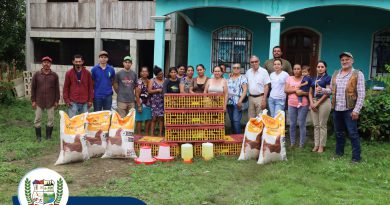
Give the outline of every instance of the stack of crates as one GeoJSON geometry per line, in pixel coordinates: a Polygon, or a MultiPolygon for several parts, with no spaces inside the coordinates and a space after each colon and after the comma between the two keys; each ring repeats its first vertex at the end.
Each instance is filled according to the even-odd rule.
{"type": "Polygon", "coordinates": [[[190,143],[213,142],[223,142],[225,135],[225,128],[224,124],[225,120],[224,111],[224,98],[223,94],[165,94],[164,99],[164,109],[165,131],[165,141],[177,143],[190,143]]]}
{"type": "Polygon", "coordinates": [[[28,71],[23,71],[24,88],[25,92],[25,96],[26,98],[30,98],[31,96],[31,91],[32,75],[33,75],[32,72],[28,71]]]}

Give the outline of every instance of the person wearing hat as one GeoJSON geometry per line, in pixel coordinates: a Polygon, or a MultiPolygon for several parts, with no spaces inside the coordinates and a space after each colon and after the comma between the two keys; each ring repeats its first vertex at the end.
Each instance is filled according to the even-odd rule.
{"type": "Polygon", "coordinates": [[[115,78],[115,71],[113,67],[107,64],[108,58],[108,53],[105,51],[100,51],[99,54],[99,64],[95,65],[91,70],[94,87],[94,99],[93,101],[94,111],[111,110],[112,104],[112,98],[113,92],[112,88],[113,82],[115,78]]]}
{"type": "Polygon", "coordinates": [[[332,77],[330,89],[318,87],[315,90],[320,93],[323,92],[332,94],[332,109],[334,109],[333,116],[336,135],[336,152],[335,159],[343,156],[344,152],[345,140],[344,131],[346,130],[350,137],[352,148],[352,163],[357,163],[361,161],[361,152],[360,139],[357,126],[357,121],[359,118],[359,114],[362,108],[365,96],[365,85],[363,73],[353,67],[354,60],[353,55],[349,52],[344,52],[339,55],[342,69],[336,70],[332,77]]]}
{"type": "Polygon", "coordinates": [[[131,69],[132,63],[132,59],[130,56],[126,56],[123,60],[123,64],[124,68],[117,73],[115,77],[114,84],[114,89],[117,94],[117,110],[121,117],[125,117],[128,113],[130,109],[135,107],[135,93],[134,89],[136,88],[137,84],[137,74],[132,70],[131,69]]]}
{"type": "Polygon", "coordinates": [[[46,139],[51,139],[52,132],[54,124],[54,111],[57,106],[60,99],[59,79],[57,74],[51,70],[51,66],[52,60],[50,57],[46,56],[41,59],[42,65],[41,70],[37,72],[33,75],[31,89],[31,96],[32,106],[35,111],[35,117],[34,124],[36,135],[38,142],[42,141],[41,140],[41,128],[42,114],[44,110],[47,110],[48,118],[46,128],[46,139]]]}
{"type": "Polygon", "coordinates": [[[78,114],[84,113],[88,111],[88,109],[92,106],[93,100],[93,86],[91,74],[83,65],[85,61],[81,55],[74,55],[72,62],[74,66],[66,73],[65,78],[63,92],[63,97],[65,102],[68,107],[68,114],[70,118],[78,114]]]}

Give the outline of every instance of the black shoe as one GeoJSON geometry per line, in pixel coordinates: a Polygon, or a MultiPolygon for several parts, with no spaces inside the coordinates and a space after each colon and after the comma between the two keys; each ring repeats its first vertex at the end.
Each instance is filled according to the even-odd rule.
{"type": "Polygon", "coordinates": [[[46,139],[49,139],[47,140],[51,139],[51,138],[53,127],[50,127],[46,126],[46,139]]]}
{"type": "Polygon", "coordinates": [[[35,129],[37,141],[40,142],[41,142],[41,127],[36,128],[38,127],[35,128],[35,129]]]}

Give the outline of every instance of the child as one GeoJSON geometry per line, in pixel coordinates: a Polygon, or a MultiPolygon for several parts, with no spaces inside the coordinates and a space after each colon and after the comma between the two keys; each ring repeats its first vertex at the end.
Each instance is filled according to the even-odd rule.
{"type": "MultiPolygon", "coordinates": [[[[310,86],[312,83],[312,81],[309,74],[310,68],[309,66],[305,65],[303,66],[302,67],[302,72],[303,78],[299,87],[300,90],[304,92],[309,92],[310,86]]],[[[302,101],[304,96],[298,96],[298,104],[297,108],[300,108],[302,105],[302,101]]]]}

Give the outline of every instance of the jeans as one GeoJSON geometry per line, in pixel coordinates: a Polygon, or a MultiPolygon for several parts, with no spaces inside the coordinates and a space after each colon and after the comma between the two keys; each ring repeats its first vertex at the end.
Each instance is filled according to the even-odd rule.
{"type": "Polygon", "coordinates": [[[355,160],[360,161],[361,159],[360,153],[361,155],[360,138],[358,133],[357,124],[357,120],[352,120],[351,114],[353,110],[348,110],[346,111],[334,111],[333,114],[334,124],[336,135],[336,155],[342,156],[344,154],[345,138],[344,131],[347,130],[350,137],[352,148],[352,160],[355,160]]]}
{"type": "Polygon", "coordinates": [[[79,114],[84,113],[88,111],[88,103],[79,103],[71,102],[71,107],[68,108],[68,114],[69,118],[71,118],[76,115],[79,114]]]}
{"type": "Polygon", "coordinates": [[[97,111],[107,110],[111,110],[112,104],[112,95],[108,95],[108,96],[102,98],[96,99],[95,98],[93,103],[94,107],[94,111],[96,112],[97,111]]]}
{"type": "Polygon", "coordinates": [[[307,106],[302,106],[299,108],[291,106],[288,106],[288,110],[290,123],[290,137],[291,145],[294,145],[295,143],[296,128],[297,122],[299,127],[300,133],[300,141],[299,146],[302,147],[304,146],[306,135],[306,118],[308,113],[309,107],[307,106]]]}
{"type": "Polygon", "coordinates": [[[274,99],[271,97],[269,97],[268,102],[271,117],[275,117],[278,110],[280,110],[284,111],[285,105],[285,99],[274,99]]]}
{"type": "Polygon", "coordinates": [[[229,117],[229,118],[231,122],[231,126],[232,128],[233,134],[241,134],[241,125],[242,111],[238,110],[237,105],[229,105],[227,106],[227,110],[229,117]]]}

